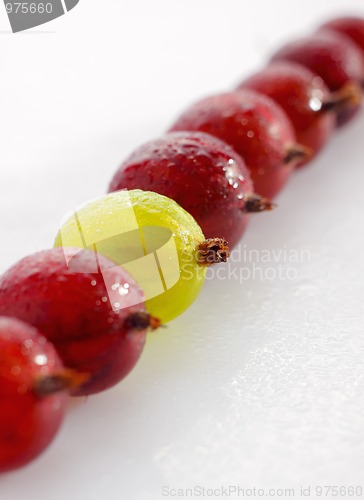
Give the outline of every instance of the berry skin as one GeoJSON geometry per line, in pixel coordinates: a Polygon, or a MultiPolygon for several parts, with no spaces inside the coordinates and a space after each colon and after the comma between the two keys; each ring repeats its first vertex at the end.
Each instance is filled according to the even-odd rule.
{"type": "MultiPolygon", "coordinates": [[[[253,191],[253,185],[248,171],[242,159],[230,146],[211,135],[197,132],[175,132],[141,146],[124,162],[114,175],[109,188],[109,192],[126,188],[130,190],[138,188],[155,192],[173,199],[195,218],[207,238],[212,238],[218,234],[224,236],[231,248],[240,240],[249,219],[248,213],[250,208],[248,201],[253,191]]],[[[270,203],[262,200],[261,208],[272,208],[270,203]]]]}
{"type": "Polygon", "coordinates": [[[288,44],[279,50],[273,57],[274,61],[284,60],[298,63],[306,67],[322,78],[331,91],[339,91],[347,84],[351,84],[352,94],[352,98],[348,101],[352,105],[350,109],[344,109],[338,113],[338,124],[342,124],[350,120],[358,109],[361,99],[361,88],[364,83],[364,57],[360,49],[347,36],[328,30],[323,30],[310,36],[288,44]]]}
{"type": "Polygon", "coordinates": [[[317,154],[327,142],[335,126],[335,113],[325,111],[324,106],[325,102],[331,102],[331,95],[329,90],[322,79],[305,67],[295,63],[282,61],[274,63],[248,78],[240,84],[239,89],[251,89],[264,94],[271,98],[282,107],[293,124],[298,142],[311,150],[313,154],[317,154]]]}
{"type": "Polygon", "coordinates": [[[340,18],[334,19],[322,25],[319,29],[329,29],[347,36],[364,52],[364,19],[357,17],[344,17],[340,18]]]}
{"type": "Polygon", "coordinates": [[[31,324],[40,330],[48,340],[53,343],[65,366],[78,372],[88,374],[89,379],[72,393],[75,395],[87,395],[105,390],[118,382],[127,375],[136,363],[143,349],[146,334],[145,311],[142,291],[125,271],[99,254],[95,265],[95,254],[87,250],[57,248],[40,252],[23,259],[4,274],[0,280],[0,313],[12,316],[31,324]],[[140,327],[129,324],[141,315],[142,321],[140,327]],[[119,307],[115,310],[109,302],[118,302],[119,307]],[[104,271],[98,273],[97,265],[104,271]]]}
{"type": "Polygon", "coordinates": [[[149,313],[158,318],[165,323],[176,317],[189,307],[197,297],[203,285],[207,265],[227,260],[228,255],[226,241],[220,239],[206,240],[200,228],[192,216],[171,199],[152,192],[137,190],[114,192],[85,204],[77,212],[77,217],[71,216],[62,226],[55,242],[55,246],[84,247],[86,243],[104,255],[127,269],[144,292],[146,297],[145,304],[149,313]]]}
{"type": "Polygon", "coordinates": [[[63,420],[68,398],[66,390],[67,384],[61,385],[55,390],[54,379],[61,381],[64,368],[53,346],[34,328],[13,318],[0,317],[0,399],[1,403],[0,422],[0,472],[4,472],[26,465],[44,451],[54,438],[63,420]]]}
{"type": "Polygon", "coordinates": [[[292,171],[297,159],[302,157],[305,153],[295,146],[296,139],[292,125],[285,113],[274,101],[263,95],[250,90],[245,90],[237,92],[221,94],[209,97],[195,104],[184,113],[172,127],[170,131],[196,131],[205,132],[217,137],[224,141],[235,149],[245,161],[252,177],[255,191],[258,195],[268,198],[274,197],[284,185],[292,171]]]}

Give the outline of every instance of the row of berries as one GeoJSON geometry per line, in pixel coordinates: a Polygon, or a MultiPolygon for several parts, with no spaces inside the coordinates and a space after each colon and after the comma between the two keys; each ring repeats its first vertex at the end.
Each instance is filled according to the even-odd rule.
{"type": "MultiPolygon", "coordinates": [[[[158,213],[158,203],[153,206],[154,196],[163,195],[174,200],[195,218],[208,240],[203,240],[200,229],[186,230],[190,216],[182,214],[176,204],[170,206],[175,234],[182,225],[180,245],[200,239],[196,266],[204,267],[207,263],[226,261],[228,254],[226,242],[215,238],[216,234],[224,235],[232,248],[241,238],[251,213],[273,208],[270,200],[279,192],[297,165],[305,165],[315,157],[325,144],[336,126],[341,126],[354,116],[361,103],[364,86],[364,20],[344,17],[325,24],[313,35],[284,47],[276,53],[267,67],[244,81],[235,91],[210,97],[195,104],[179,118],[164,137],[142,146],[129,157],[117,171],[110,185],[109,192],[139,189],[156,193],[135,194],[151,212],[158,213]]],[[[55,248],[25,258],[0,278],[0,396],[2,403],[0,418],[0,471],[14,469],[31,461],[50,444],[61,424],[69,395],[87,395],[107,389],[125,377],[135,365],[143,349],[146,332],[159,326],[158,314],[145,302],[141,288],[122,267],[115,266],[106,256],[98,255],[95,269],[94,252],[76,252],[70,248],[55,248]],[[113,308],[105,292],[105,282],[100,277],[99,269],[108,269],[108,279],[118,297],[118,308],[113,308]]],[[[181,293],[172,300],[185,300],[181,293]]],[[[167,319],[176,315],[175,310],[167,319]]]]}

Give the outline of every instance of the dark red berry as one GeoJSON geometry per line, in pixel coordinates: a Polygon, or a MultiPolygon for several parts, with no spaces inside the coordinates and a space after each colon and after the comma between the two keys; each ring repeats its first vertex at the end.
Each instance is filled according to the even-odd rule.
{"type": "Polygon", "coordinates": [[[330,91],[321,78],[302,65],[283,61],[274,63],[248,78],[240,84],[239,89],[248,88],[262,93],[268,96],[278,103],[284,110],[294,126],[298,142],[311,149],[313,154],[317,154],[325,144],[330,136],[335,125],[335,113],[323,111],[323,104],[331,99],[330,91]]]}
{"type": "Polygon", "coordinates": [[[240,240],[248,221],[248,212],[246,202],[253,193],[253,185],[243,159],[227,144],[211,135],[198,132],[175,132],[139,147],[121,166],[115,174],[109,188],[109,192],[126,188],[130,190],[139,188],[148,191],[153,191],[173,199],[195,218],[207,238],[212,238],[217,234],[222,235],[229,243],[230,248],[240,240]]]}
{"type": "Polygon", "coordinates": [[[288,44],[279,50],[273,57],[274,61],[284,60],[298,63],[306,67],[322,78],[331,91],[337,91],[341,89],[349,83],[356,87],[356,98],[354,89],[352,92],[353,96],[348,103],[352,104],[351,110],[345,108],[338,113],[338,123],[342,124],[349,120],[355,113],[358,109],[361,98],[361,88],[364,84],[364,57],[359,47],[355,44],[346,36],[330,30],[323,30],[310,36],[288,44]]]}
{"type": "Polygon", "coordinates": [[[71,383],[53,346],[36,329],[31,326],[12,318],[0,317],[0,400],[1,404],[0,419],[0,473],[23,466],[38,456],[51,442],[55,436],[62,422],[67,402],[68,396],[65,390],[71,383]],[[57,389],[54,384],[55,380],[59,381],[57,389]],[[63,385],[59,382],[66,381],[63,385]]]}
{"type": "Polygon", "coordinates": [[[294,130],[290,121],[280,106],[266,96],[250,90],[227,93],[206,98],[194,105],[183,114],[172,127],[170,131],[199,131],[208,133],[221,139],[230,145],[239,153],[246,163],[253,180],[255,192],[264,197],[271,198],[276,195],[285,183],[298,159],[302,159],[305,153],[301,148],[297,148],[294,130]]]}
{"type": "Polygon", "coordinates": [[[74,395],[86,395],[99,392],[114,385],[127,375],[137,362],[144,346],[146,331],[146,316],[150,325],[151,320],[143,305],[143,293],[127,272],[104,257],[87,250],[57,248],[37,253],[25,258],[5,273],[0,280],[0,314],[16,317],[37,327],[54,345],[66,367],[89,375],[89,379],[79,388],[74,391],[74,395]]]}
{"type": "Polygon", "coordinates": [[[343,17],[341,18],[334,19],[322,25],[319,29],[331,29],[337,32],[339,32],[347,36],[353,40],[361,49],[364,53],[364,19],[357,17],[343,17]]]}

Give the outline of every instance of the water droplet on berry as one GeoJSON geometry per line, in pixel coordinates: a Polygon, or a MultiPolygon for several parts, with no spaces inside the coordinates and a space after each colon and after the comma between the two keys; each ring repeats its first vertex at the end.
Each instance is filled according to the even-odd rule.
{"type": "Polygon", "coordinates": [[[15,375],[19,375],[21,372],[21,367],[18,365],[14,365],[11,369],[11,374],[15,375]]]}
{"type": "Polygon", "coordinates": [[[37,365],[42,366],[46,364],[47,364],[48,360],[47,356],[43,354],[37,354],[39,355],[35,356],[34,360],[37,365]]]}

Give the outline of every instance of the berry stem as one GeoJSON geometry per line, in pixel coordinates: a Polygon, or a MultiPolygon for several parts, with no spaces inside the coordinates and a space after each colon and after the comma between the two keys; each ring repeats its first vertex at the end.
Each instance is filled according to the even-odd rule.
{"type": "Polygon", "coordinates": [[[270,200],[259,195],[255,194],[247,194],[245,200],[243,211],[247,213],[253,213],[271,210],[277,205],[270,200]]]}
{"type": "Polygon", "coordinates": [[[161,326],[161,322],[159,319],[152,316],[148,313],[139,311],[129,315],[127,319],[125,320],[125,324],[129,329],[134,330],[144,330],[148,328],[155,330],[161,326]]]}
{"type": "Polygon", "coordinates": [[[332,112],[337,113],[345,109],[359,106],[362,103],[363,99],[364,82],[361,86],[355,82],[347,82],[340,90],[331,93],[328,99],[323,103],[320,112],[332,112]]]}
{"type": "Polygon", "coordinates": [[[207,239],[198,245],[197,252],[197,261],[199,265],[206,266],[227,261],[230,255],[229,249],[227,241],[221,238],[210,238],[212,239],[207,239]]]}
{"type": "Polygon", "coordinates": [[[287,165],[297,164],[308,160],[312,155],[312,150],[309,148],[299,144],[295,144],[290,146],[286,149],[286,154],[283,162],[287,165]]]}
{"type": "Polygon", "coordinates": [[[73,370],[65,369],[61,371],[50,375],[46,375],[38,377],[35,382],[33,386],[33,390],[37,395],[41,397],[45,397],[62,391],[74,389],[79,387],[85,383],[89,378],[89,374],[79,373],[73,370]]]}

